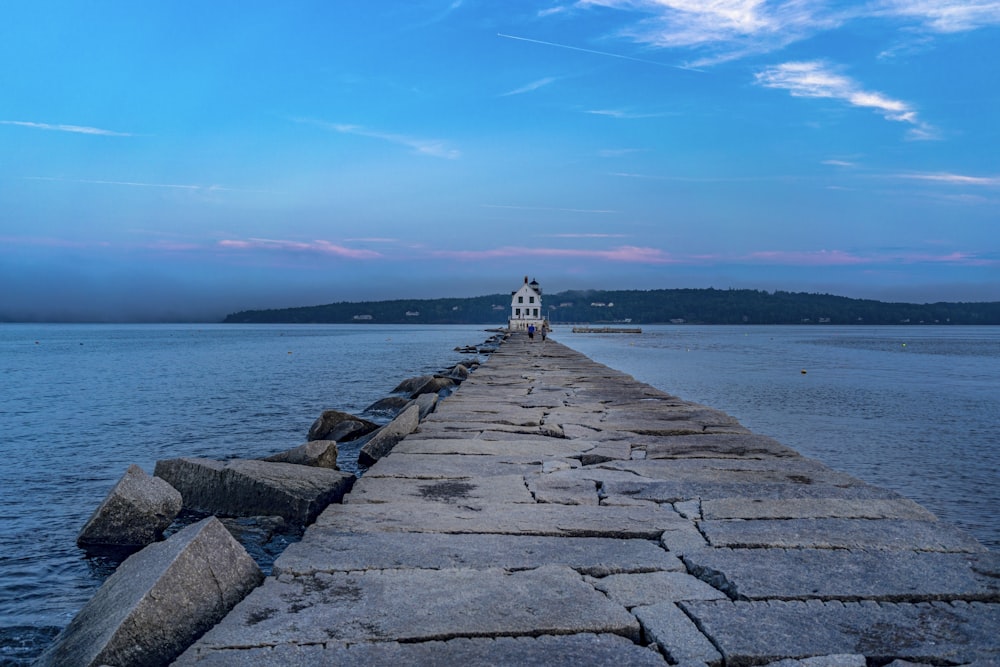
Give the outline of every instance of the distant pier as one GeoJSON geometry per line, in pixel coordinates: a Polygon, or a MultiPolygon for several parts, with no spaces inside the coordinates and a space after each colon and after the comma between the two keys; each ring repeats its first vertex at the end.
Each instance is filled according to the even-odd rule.
{"type": "Polygon", "coordinates": [[[332,505],[276,561],[271,575],[179,658],[176,665],[526,665],[763,665],[884,666],[898,659],[929,666],[1000,663],[1000,555],[893,491],[866,484],[746,429],[727,414],[671,396],[559,344],[516,333],[409,435],[367,471],[341,503],[332,505]]]}
{"type": "Polygon", "coordinates": [[[642,328],[601,327],[575,326],[571,329],[573,333],[600,333],[598,334],[615,333],[642,334],[642,328]]]}

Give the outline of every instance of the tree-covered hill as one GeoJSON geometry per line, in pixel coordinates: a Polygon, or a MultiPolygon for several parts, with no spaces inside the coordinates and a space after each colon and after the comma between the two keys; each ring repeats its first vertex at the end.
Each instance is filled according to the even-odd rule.
{"type": "MultiPolygon", "coordinates": [[[[1000,302],[911,304],[847,298],[833,295],[754,290],[720,290],[708,288],[612,291],[569,291],[542,296],[545,310],[552,323],[619,323],[642,324],[667,323],[724,324],[1000,324],[1000,302]]],[[[511,307],[509,295],[495,294],[468,298],[421,299],[363,302],[342,302],[323,305],[282,309],[241,311],[226,316],[225,323],[367,323],[478,324],[505,325],[511,307]]]]}

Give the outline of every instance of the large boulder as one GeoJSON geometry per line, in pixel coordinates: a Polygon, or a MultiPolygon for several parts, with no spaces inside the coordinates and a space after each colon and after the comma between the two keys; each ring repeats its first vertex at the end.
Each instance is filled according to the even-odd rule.
{"type": "Polygon", "coordinates": [[[457,384],[449,378],[439,377],[432,377],[432,378],[412,392],[411,398],[416,398],[420,395],[428,393],[432,393],[437,394],[444,390],[452,390],[457,384]]]}
{"type": "Polygon", "coordinates": [[[413,377],[402,381],[393,389],[391,393],[400,393],[411,394],[429,381],[433,379],[433,375],[423,375],[421,376],[413,377]]]}
{"type": "Polygon", "coordinates": [[[461,382],[469,378],[470,372],[467,366],[461,363],[455,365],[455,366],[442,375],[458,382],[461,382]]]}
{"type": "Polygon", "coordinates": [[[332,440],[314,440],[285,451],[261,459],[268,462],[279,462],[338,470],[337,460],[338,452],[337,443],[332,440]]]}
{"type": "Polygon", "coordinates": [[[366,407],[364,411],[365,414],[380,415],[388,415],[394,417],[406,407],[410,401],[409,397],[399,396],[389,396],[379,400],[366,407]]]}
{"type": "Polygon", "coordinates": [[[180,491],[184,500],[184,507],[198,511],[226,516],[246,516],[269,515],[281,516],[297,524],[308,524],[330,503],[339,502],[350,489],[355,479],[354,475],[330,469],[256,460],[236,459],[223,462],[208,459],[181,458],[157,461],[155,473],[180,491]]]}
{"type": "Polygon", "coordinates": [[[164,542],[151,545],[126,559],[34,664],[44,667],[70,665],[85,667],[108,665],[119,667],[155,667],[169,664],[263,580],[263,575],[254,561],[215,517],[210,517],[179,531],[164,542]]]}
{"type": "Polygon", "coordinates": [[[391,422],[375,433],[372,437],[362,448],[359,453],[359,464],[366,466],[371,466],[379,459],[389,453],[393,447],[407,435],[415,431],[419,424],[420,407],[415,403],[403,411],[391,422]]]}
{"type": "Polygon", "coordinates": [[[131,465],[85,524],[77,538],[77,544],[82,547],[96,546],[141,547],[158,540],[182,508],[181,494],[163,479],[149,476],[138,465],[131,465]]]}
{"type": "Polygon", "coordinates": [[[419,407],[419,419],[422,420],[434,410],[439,399],[438,393],[427,393],[426,394],[422,394],[411,400],[408,404],[412,403],[419,407]]]}
{"type": "Polygon", "coordinates": [[[311,441],[320,440],[348,441],[363,436],[376,430],[379,425],[351,414],[335,410],[325,410],[315,421],[309,430],[307,439],[311,441]]]}

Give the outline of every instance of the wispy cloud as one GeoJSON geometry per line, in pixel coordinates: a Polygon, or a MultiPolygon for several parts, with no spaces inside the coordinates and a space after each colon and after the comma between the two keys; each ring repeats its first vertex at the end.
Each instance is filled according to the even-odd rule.
{"type": "Polygon", "coordinates": [[[962,32],[1000,24],[1000,3],[995,0],[884,0],[877,7],[877,12],[895,16],[916,19],[925,27],[935,32],[946,33],[962,32]]]}
{"type": "Polygon", "coordinates": [[[826,160],[822,160],[821,164],[832,166],[847,168],[852,168],[857,166],[856,163],[848,161],[836,159],[830,159],[826,160]]]}
{"type": "Polygon", "coordinates": [[[755,74],[756,82],[765,87],[787,90],[792,96],[833,99],[858,107],[873,109],[889,120],[908,123],[912,126],[911,133],[912,138],[924,139],[933,137],[933,129],[918,119],[917,113],[908,103],[891,98],[879,92],[865,90],[854,80],[837,72],[826,63],[819,61],[796,61],[770,67],[755,74]]]}
{"type": "Polygon", "coordinates": [[[909,264],[954,264],[968,266],[990,266],[1000,264],[998,261],[976,253],[956,251],[939,254],[909,251],[889,252],[879,252],[864,254],[840,250],[824,250],[805,251],[755,251],[742,256],[739,260],[754,263],[763,262],[768,264],[788,266],[847,266],[909,264]]]}
{"type": "Polygon", "coordinates": [[[433,253],[435,256],[467,261],[514,257],[553,258],[575,258],[602,261],[643,264],[665,264],[678,262],[669,255],[658,249],[645,247],[625,246],[603,250],[527,247],[517,247],[510,246],[493,249],[450,251],[437,251],[433,253]]]}
{"type": "Polygon", "coordinates": [[[625,148],[621,149],[605,149],[598,151],[598,156],[607,158],[620,157],[636,153],[649,151],[648,149],[630,148],[625,148]]]}
{"type": "Polygon", "coordinates": [[[562,6],[555,6],[550,8],[539,10],[536,15],[537,17],[541,18],[566,12],[568,7],[562,6]]]}
{"type": "Polygon", "coordinates": [[[509,209],[518,210],[551,211],[598,214],[605,214],[616,213],[617,211],[609,209],[586,209],[570,208],[550,207],[528,206],[511,205],[483,204],[482,207],[487,208],[509,209]]]}
{"type": "Polygon", "coordinates": [[[580,4],[638,11],[645,16],[622,33],[636,41],[661,48],[699,49],[710,53],[690,64],[696,67],[707,66],[753,54],[770,52],[823,30],[839,26],[844,20],[843,14],[832,10],[819,0],[791,0],[766,2],[762,0],[715,0],[711,2],[700,0],[581,0],[580,4]]]}
{"type": "Polygon", "coordinates": [[[915,173],[904,173],[896,174],[895,177],[905,179],[926,181],[952,185],[963,185],[989,187],[1000,187],[1000,176],[973,176],[944,172],[922,173],[917,172],[915,173]]]}
{"type": "Polygon", "coordinates": [[[54,248],[92,248],[97,247],[104,248],[112,246],[110,242],[98,240],[83,240],[54,237],[10,236],[0,236],[0,244],[6,247],[25,246],[51,247],[54,248]]]}
{"type": "Polygon", "coordinates": [[[657,118],[666,115],[661,113],[642,113],[623,110],[609,109],[594,109],[592,110],[586,110],[585,113],[596,115],[605,116],[617,119],[625,119],[627,120],[636,119],[657,118]]]}
{"type": "Polygon", "coordinates": [[[545,77],[522,86],[502,94],[501,97],[519,95],[537,90],[551,84],[557,80],[555,77],[545,77]]]}
{"type": "Polygon", "coordinates": [[[834,266],[853,265],[871,263],[871,259],[843,251],[837,250],[818,250],[814,251],[758,251],[747,254],[743,259],[756,262],[760,261],[775,264],[785,265],[834,266]]]}
{"type": "Polygon", "coordinates": [[[7,125],[25,127],[35,129],[93,135],[122,137],[133,136],[133,134],[92,127],[64,124],[52,124],[26,121],[0,120],[0,125],[7,125]]]}
{"type": "Polygon", "coordinates": [[[323,240],[318,240],[307,242],[257,238],[247,239],[226,239],[218,241],[218,246],[226,249],[245,250],[256,250],[312,253],[352,259],[376,259],[384,256],[380,253],[369,250],[350,248],[323,240]]]}
{"type": "Polygon", "coordinates": [[[570,50],[613,58],[631,61],[661,67],[666,67],[680,69],[693,69],[693,68],[680,65],[676,65],[644,59],[616,53],[602,51],[566,44],[558,43],[501,33],[496,34],[501,38],[536,44],[570,50]]]}
{"type": "Polygon", "coordinates": [[[159,188],[211,192],[221,191],[226,192],[265,192],[260,190],[249,190],[226,187],[214,184],[210,185],[184,184],[158,183],[131,181],[122,181],[91,179],[72,179],[57,177],[23,177],[27,180],[33,180],[103,185],[150,188],[159,188]]]}
{"type": "Polygon", "coordinates": [[[458,159],[461,155],[460,151],[449,146],[446,142],[439,140],[417,138],[403,135],[373,130],[359,125],[335,123],[309,119],[295,119],[297,122],[314,125],[331,131],[376,139],[407,147],[422,155],[447,159],[458,159]]]}
{"type": "Polygon", "coordinates": [[[561,234],[550,234],[538,235],[539,237],[546,238],[584,238],[588,239],[601,238],[625,238],[629,235],[622,234],[602,233],[565,233],[561,234]]]}
{"type": "Polygon", "coordinates": [[[825,31],[837,28],[851,21],[886,18],[907,24],[915,23],[934,33],[955,33],[1000,24],[1000,4],[995,0],[876,0],[860,3],[834,3],[817,0],[578,0],[576,7],[606,7],[636,13],[636,22],[621,31],[621,35],[637,42],[661,48],[694,50],[704,54],[690,63],[693,67],[704,67],[748,56],[772,52],[825,31]]]}
{"type": "Polygon", "coordinates": [[[700,177],[646,174],[631,172],[612,172],[608,175],[619,177],[644,180],[665,181],[688,183],[707,183],[750,182],[780,180],[784,181],[793,180],[794,177],[780,176],[738,176],[700,177]]]}

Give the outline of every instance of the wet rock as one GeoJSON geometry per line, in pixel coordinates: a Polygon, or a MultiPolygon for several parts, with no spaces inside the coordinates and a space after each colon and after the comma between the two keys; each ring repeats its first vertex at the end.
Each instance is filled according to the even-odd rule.
{"type": "Polygon", "coordinates": [[[366,466],[370,466],[387,454],[400,441],[415,430],[419,424],[420,409],[417,404],[413,404],[398,415],[395,419],[380,430],[363,446],[359,453],[359,464],[366,466]]]}
{"type": "Polygon", "coordinates": [[[156,474],[182,492],[185,508],[208,513],[229,516],[277,515],[299,524],[308,524],[330,503],[340,502],[344,494],[349,491],[355,479],[351,474],[329,469],[283,463],[238,459],[222,462],[208,459],[181,458],[157,461],[156,474]]]}
{"type": "Polygon", "coordinates": [[[456,385],[455,381],[448,378],[440,377],[433,377],[411,393],[411,398],[416,398],[420,395],[430,393],[437,394],[442,391],[454,389],[456,385]]]}
{"type": "Polygon", "coordinates": [[[308,441],[321,440],[345,441],[360,437],[377,429],[379,425],[356,416],[336,410],[326,410],[315,420],[310,429],[307,437],[308,441]]]}
{"type": "Polygon", "coordinates": [[[390,392],[396,394],[400,393],[411,394],[429,381],[433,379],[433,375],[424,375],[406,379],[402,381],[390,392]]]}
{"type": "Polygon", "coordinates": [[[441,375],[459,382],[466,380],[469,376],[470,372],[467,366],[462,364],[458,364],[441,375]]]}
{"type": "Polygon", "coordinates": [[[167,665],[220,619],[262,581],[263,576],[255,563],[216,518],[210,517],[179,531],[164,542],[151,545],[124,561],[43,654],[35,664],[43,667],[62,665],[136,667],[167,665]]]}
{"type": "Polygon", "coordinates": [[[338,470],[337,461],[338,452],[337,443],[332,440],[317,440],[308,442],[292,449],[261,459],[268,462],[279,462],[338,470]]]}
{"type": "Polygon", "coordinates": [[[141,547],[156,541],[162,537],[163,533],[180,511],[182,506],[181,494],[163,479],[149,476],[138,465],[131,465],[119,481],[89,519],[77,537],[77,544],[82,547],[93,546],[108,546],[141,547]]]}
{"type": "Polygon", "coordinates": [[[423,420],[429,414],[434,410],[439,399],[438,393],[428,393],[426,394],[421,394],[414,399],[412,399],[412,403],[416,404],[420,410],[419,419],[423,420]]]}
{"type": "Polygon", "coordinates": [[[395,417],[400,412],[409,404],[410,399],[403,396],[390,396],[379,400],[366,407],[363,412],[366,414],[379,415],[387,415],[391,417],[395,417]]]}

